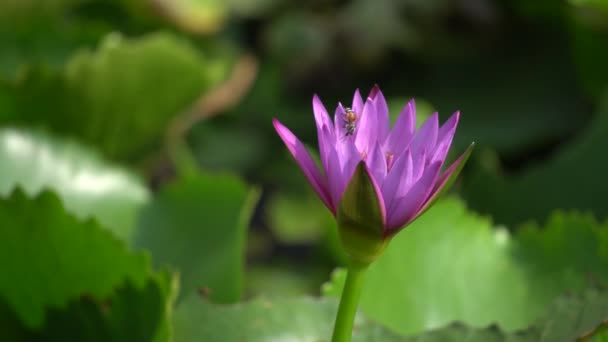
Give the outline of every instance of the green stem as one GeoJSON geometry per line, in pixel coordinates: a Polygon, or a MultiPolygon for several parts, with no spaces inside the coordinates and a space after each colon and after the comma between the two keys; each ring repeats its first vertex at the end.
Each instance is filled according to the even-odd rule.
{"type": "Polygon", "coordinates": [[[367,265],[363,265],[351,264],[348,269],[345,283],[340,302],[333,333],[332,342],[349,342],[351,339],[354,321],[357,310],[359,300],[364,281],[364,276],[367,269],[367,265]]]}

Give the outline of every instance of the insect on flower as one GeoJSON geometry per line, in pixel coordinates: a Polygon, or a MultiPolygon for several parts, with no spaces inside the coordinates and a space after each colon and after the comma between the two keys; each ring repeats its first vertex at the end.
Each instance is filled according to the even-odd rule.
{"type": "Polygon", "coordinates": [[[345,137],[350,136],[351,136],[355,133],[356,127],[357,114],[351,109],[351,108],[347,107],[344,110],[344,115],[343,119],[344,121],[345,137]]]}

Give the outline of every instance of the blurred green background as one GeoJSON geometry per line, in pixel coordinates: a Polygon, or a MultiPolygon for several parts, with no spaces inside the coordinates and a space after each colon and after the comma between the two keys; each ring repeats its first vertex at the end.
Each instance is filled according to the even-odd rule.
{"type": "Polygon", "coordinates": [[[331,114],[339,101],[349,105],[355,88],[366,93],[377,83],[387,97],[393,118],[412,97],[416,99],[419,122],[435,110],[443,121],[457,109],[463,113],[449,159],[454,159],[473,140],[478,146],[451,194],[392,242],[386,255],[371,269],[354,338],[360,341],[416,340],[415,335],[430,341],[501,340],[572,340],[601,332],[608,317],[608,203],[608,181],[608,1],[602,0],[316,0],[299,2],[280,0],[0,0],[0,339],[10,341],[217,341],[328,340],[343,276],[344,259],[331,215],[316,197],[271,126],[271,118],[278,118],[314,150],[317,141],[310,100],[318,93],[331,114]]]}

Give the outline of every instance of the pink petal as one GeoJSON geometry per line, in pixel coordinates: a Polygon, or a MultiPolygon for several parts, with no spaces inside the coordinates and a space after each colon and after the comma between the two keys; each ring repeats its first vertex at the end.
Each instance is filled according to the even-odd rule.
{"type": "Polygon", "coordinates": [[[420,128],[416,133],[410,145],[410,149],[414,158],[419,154],[425,151],[432,151],[435,145],[437,139],[438,129],[438,113],[433,113],[423,124],[420,128]]]}
{"type": "MultiPolygon", "coordinates": [[[[427,156],[424,150],[423,152],[412,156],[413,161],[412,166],[413,164],[412,171],[412,182],[416,182],[421,177],[428,166],[427,161],[427,156]]],[[[405,195],[406,194],[402,193],[401,196],[405,195]]]]}
{"type": "Polygon", "coordinates": [[[333,208],[338,208],[338,205],[345,187],[344,182],[345,184],[344,178],[342,174],[342,168],[340,164],[340,160],[338,155],[335,149],[331,148],[328,163],[327,177],[329,188],[329,192],[333,208]]]}
{"type": "Polygon", "coordinates": [[[325,108],[316,93],[313,97],[313,109],[317,130],[320,158],[324,169],[327,171],[329,154],[328,153],[330,146],[335,145],[334,129],[330,118],[325,108]]]}
{"type": "Polygon", "coordinates": [[[363,110],[364,104],[362,97],[361,97],[359,89],[356,89],[356,90],[353,97],[352,105],[351,109],[358,115],[360,115],[361,114],[363,110]]]}
{"type": "Polygon", "coordinates": [[[435,150],[431,159],[431,162],[438,161],[444,162],[452,142],[456,129],[459,120],[460,112],[457,111],[448,119],[440,129],[438,133],[437,143],[435,147],[435,150]]]}
{"type": "Polygon", "coordinates": [[[405,196],[396,199],[395,209],[388,214],[388,222],[389,232],[395,232],[404,225],[409,222],[415,217],[433,189],[433,186],[437,178],[441,167],[441,163],[437,162],[429,167],[422,176],[410,189],[405,196]]]}
{"type": "Polygon", "coordinates": [[[389,111],[388,106],[386,100],[381,91],[377,88],[378,90],[376,96],[372,99],[374,99],[376,105],[377,125],[377,138],[379,142],[384,142],[388,134],[390,121],[389,116],[389,111]]]}
{"type": "Polygon", "coordinates": [[[335,142],[335,137],[333,136],[334,132],[328,126],[323,126],[321,130],[318,133],[319,149],[320,157],[325,174],[327,174],[328,166],[328,161],[330,157],[330,150],[335,148],[336,143],[335,142]]]}
{"type": "Polygon", "coordinates": [[[368,98],[375,99],[378,94],[380,91],[379,85],[375,84],[370,91],[368,98]]]}
{"type": "Polygon", "coordinates": [[[416,117],[415,101],[412,99],[402,110],[386,140],[385,141],[384,150],[396,156],[401,154],[405,148],[409,145],[414,134],[416,117]]]}
{"type": "Polygon", "coordinates": [[[376,181],[377,185],[381,187],[386,177],[387,173],[387,166],[386,159],[378,143],[376,143],[374,147],[369,154],[366,159],[366,165],[376,181]]]}
{"type": "Polygon", "coordinates": [[[475,144],[473,142],[460,157],[456,159],[443,173],[437,180],[429,197],[425,202],[423,206],[420,210],[420,213],[422,213],[428,209],[444,192],[448,190],[451,185],[462,169],[462,168],[468,159],[473,149],[475,144]]]}
{"type": "Polygon", "coordinates": [[[365,103],[359,120],[357,130],[355,133],[355,145],[361,154],[366,155],[370,152],[377,140],[377,124],[374,100],[368,99],[365,103]]]}
{"type": "Polygon", "coordinates": [[[335,149],[331,149],[330,157],[328,161],[329,167],[328,173],[331,177],[328,176],[328,180],[331,198],[335,208],[337,208],[347,184],[347,182],[352,177],[357,165],[361,160],[361,156],[351,139],[339,140],[337,142],[335,149]]]}
{"type": "Polygon", "coordinates": [[[411,184],[412,180],[412,173],[413,165],[411,153],[407,151],[403,155],[399,156],[391,169],[388,173],[386,178],[382,186],[382,192],[389,214],[394,203],[394,199],[401,182],[411,184]]]}
{"type": "Polygon", "coordinates": [[[331,120],[326,109],[317,94],[313,95],[313,110],[317,127],[320,128],[323,126],[333,127],[331,120]]]}
{"type": "Polygon", "coordinates": [[[344,126],[345,125],[344,116],[345,110],[341,103],[339,103],[335,110],[334,118],[334,122],[335,136],[337,140],[342,140],[347,138],[344,126]]]}
{"type": "Polygon", "coordinates": [[[290,130],[280,123],[277,119],[273,119],[273,124],[275,129],[298,164],[300,168],[317,194],[329,209],[335,214],[335,207],[331,203],[327,189],[326,181],[321,174],[305,147],[290,130]]]}

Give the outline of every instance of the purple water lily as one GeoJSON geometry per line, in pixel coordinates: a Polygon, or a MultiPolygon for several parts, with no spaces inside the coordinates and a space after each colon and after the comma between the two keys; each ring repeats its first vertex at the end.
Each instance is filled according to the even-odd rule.
{"type": "Polygon", "coordinates": [[[359,163],[363,165],[374,187],[382,215],[383,235],[389,237],[411,222],[427,209],[448,186],[459,172],[471,151],[471,147],[442,173],[440,173],[455,133],[459,118],[459,112],[454,113],[440,128],[437,113],[432,114],[419,129],[415,130],[416,118],[415,101],[411,100],[402,110],[393,127],[389,130],[389,112],[387,103],[380,89],[375,86],[364,103],[358,89],[355,93],[351,108],[344,108],[341,103],[336,107],[333,123],[319,97],[313,96],[313,108],[317,129],[322,173],[317,166],[304,146],[291,131],[274,118],[274,127],[318,195],[335,216],[345,190],[359,163]]]}

